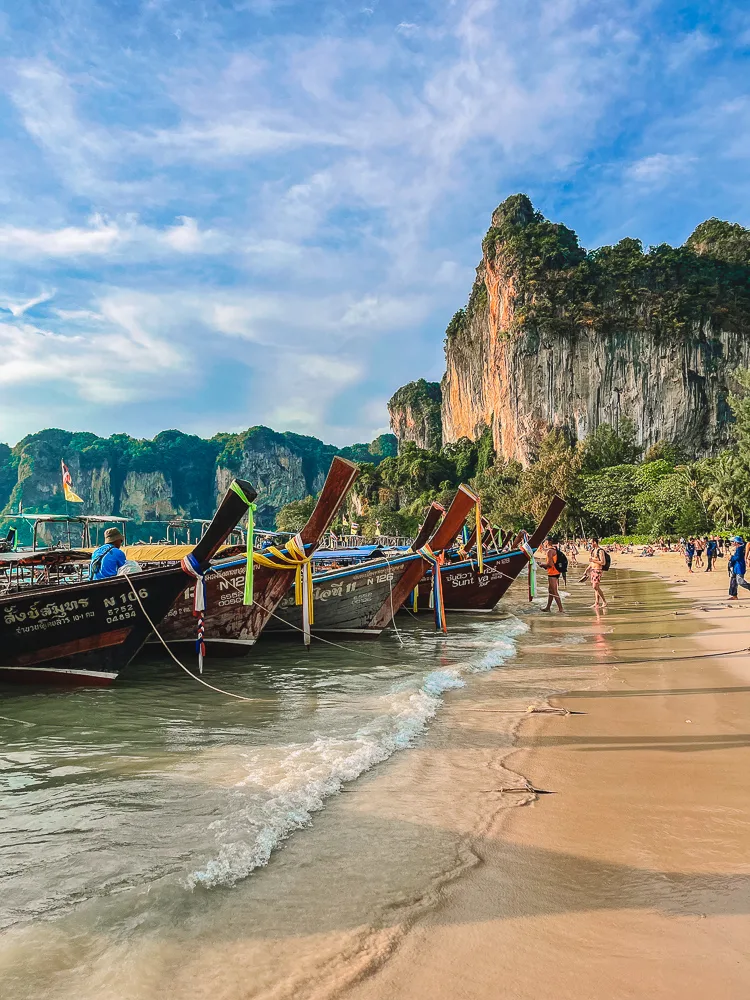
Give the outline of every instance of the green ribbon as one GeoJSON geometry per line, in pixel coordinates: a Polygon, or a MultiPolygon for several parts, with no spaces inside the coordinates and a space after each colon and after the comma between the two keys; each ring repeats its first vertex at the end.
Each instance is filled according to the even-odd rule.
{"type": "Polygon", "coordinates": [[[243,604],[248,606],[253,604],[253,586],[254,514],[257,509],[257,505],[249,500],[237,482],[233,481],[230,487],[245,503],[248,509],[247,545],[246,550],[246,571],[243,604]]]}

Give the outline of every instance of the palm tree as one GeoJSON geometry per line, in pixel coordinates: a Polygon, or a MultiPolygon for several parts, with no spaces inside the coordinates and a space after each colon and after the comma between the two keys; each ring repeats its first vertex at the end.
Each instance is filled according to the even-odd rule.
{"type": "Polygon", "coordinates": [[[723,521],[724,527],[729,527],[739,520],[744,524],[744,509],[747,502],[750,479],[745,468],[735,454],[726,451],[710,462],[708,480],[705,489],[708,509],[717,520],[723,521]]]}

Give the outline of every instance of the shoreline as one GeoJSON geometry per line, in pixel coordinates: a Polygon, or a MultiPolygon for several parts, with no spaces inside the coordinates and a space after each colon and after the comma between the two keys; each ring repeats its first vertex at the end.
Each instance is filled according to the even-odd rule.
{"type": "Polygon", "coordinates": [[[745,645],[737,634],[750,616],[750,601],[726,605],[726,565],[706,580],[688,574],[681,559],[616,557],[615,567],[646,582],[661,579],[668,599],[698,607],[650,609],[625,597],[638,581],[605,580],[604,591],[617,594],[602,622],[619,624],[622,640],[602,638],[605,663],[616,653],[623,665],[605,668],[591,686],[574,683],[566,693],[550,697],[550,704],[582,716],[530,715],[517,726],[516,747],[503,757],[503,763],[552,795],[537,796],[526,808],[503,810],[471,845],[480,863],[442,890],[437,905],[414,921],[394,956],[358,985],[342,994],[352,1000],[379,1000],[384,997],[487,998],[503,995],[523,1000],[547,996],[560,1000],[637,997],[680,998],[745,995],[750,987],[750,865],[745,847],[750,840],[750,797],[746,791],[747,718],[750,711],[750,666],[747,656],[696,658],[705,652],[725,652],[745,645]]]}

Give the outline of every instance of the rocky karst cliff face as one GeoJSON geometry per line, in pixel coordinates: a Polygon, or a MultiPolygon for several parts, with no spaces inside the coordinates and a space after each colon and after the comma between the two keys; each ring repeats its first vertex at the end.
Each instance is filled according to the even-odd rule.
{"type": "Polygon", "coordinates": [[[399,442],[412,441],[422,448],[438,451],[442,444],[442,419],[441,412],[442,394],[440,384],[421,379],[404,386],[397,391],[389,401],[388,406],[391,428],[399,442]]]}
{"type": "Polygon", "coordinates": [[[133,518],[141,526],[130,533],[145,538],[161,530],[150,522],[162,522],[174,517],[209,518],[234,477],[239,476],[252,482],[258,491],[258,523],[272,528],[276,511],[285,504],[319,492],[335,453],[361,461],[378,462],[395,451],[395,439],[385,434],[370,444],[338,449],[315,438],[289,433],[277,433],[265,427],[255,427],[239,434],[220,434],[209,440],[175,431],[162,432],[152,440],[137,440],[121,434],[104,439],[92,434],[50,429],[28,436],[12,448],[0,444],[0,511],[7,515],[19,512],[62,513],[67,509],[62,492],[60,461],[67,462],[75,490],[85,503],[68,505],[69,513],[110,514],[133,518]]]}
{"type": "Polygon", "coordinates": [[[468,304],[452,320],[446,335],[446,372],[442,384],[442,425],[444,442],[477,437],[490,426],[497,454],[528,463],[542,435],[552,427],[566,428],[574,438],[582,439],[604,422],[615,426],[624,414],[635,422],[640,443],[647,447],[661,440],[675,441],[694,456],[712,453],[726,443],[731,415],[726,402],[733,369],[750,364],[750,230],[713,219],[701,225],[682,248],[659,246],[644,254],[640,241],[627,239],[589,254],[579,246],[575,232],[542,218],[524,195],[515,195],[497,209],[483,244],[483,255],[468,304]]]}

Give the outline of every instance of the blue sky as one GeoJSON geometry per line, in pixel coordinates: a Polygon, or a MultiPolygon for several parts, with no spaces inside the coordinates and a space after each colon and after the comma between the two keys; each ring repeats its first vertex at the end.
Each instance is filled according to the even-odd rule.
{"type": "Polygon", "coordinates": [[[438,379],[443,372],[442,339],[449,317],[466,302],[491,211],[507,195],[524,190],[548,217],[574,227],[587,248],[635,235],[647,243],[681,243],[699,222],[713,215],[750,225],[750,13],[747,3],[674,3],[565,0],[358,0],[43,0],[0,0],[0,435],[8,443],[45,426],[147,435],[172,426],[205,435],[261,423],[342,443],[370,439],[387,428],[386,400],[400,384],[421,376],[438,379]]]}

